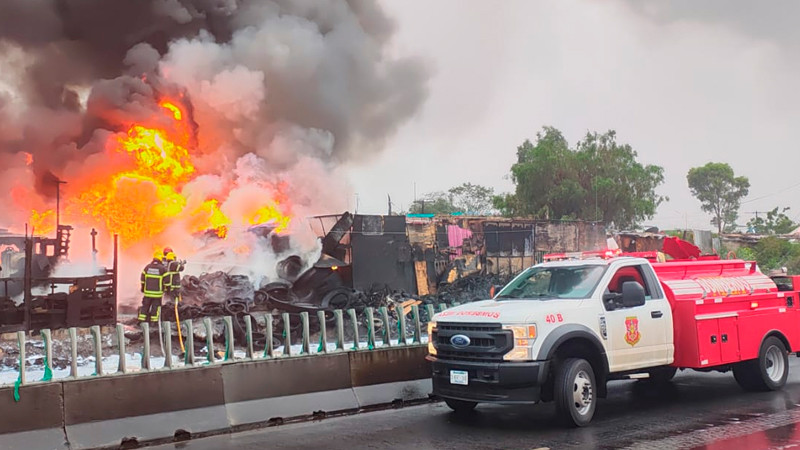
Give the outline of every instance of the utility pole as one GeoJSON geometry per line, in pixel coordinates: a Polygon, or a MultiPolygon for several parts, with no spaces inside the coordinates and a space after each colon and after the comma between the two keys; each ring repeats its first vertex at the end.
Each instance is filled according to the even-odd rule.
{"type": "Polygon", "coordinates": [[[598,192],[597,187],[596,178],[592,181],[594,181],[595,199],[595,203],[596,215],[595,222],[597,222],[599,217],[598,200],[598,192]]]}
{"type": "Polygon", "coordinates": [[[60,226],[60,185],[62,184],[66,184],[66,182],[61,180],[60,179],[56,177],[55,179],[56,185],[57,203],[56,220],[57,224],[56,231],[57,233],[60,226]]]}
{"type": "Polygon", "coordinates": [[[387,194],[388,202],[388,215],[391,216],[392,214],[392,205],[391,198],[389,194],[387,194]]]}
{"type": "Polygon", "coordinates": [[[96,267],[96,259],[97,255],[96,242],[96,235],[98,234],[94,227],[92,228],[90,233],[92,241],[92,256],[93,268],[96,267]]]}

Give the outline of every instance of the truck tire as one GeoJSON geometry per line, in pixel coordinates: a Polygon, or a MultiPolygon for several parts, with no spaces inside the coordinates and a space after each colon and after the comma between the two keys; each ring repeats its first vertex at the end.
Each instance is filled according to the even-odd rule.
{"type": "Polygon", "coordinates": [[[557,419],[567,426],[574,427],[581,427],[586,425],[591,421],[596,407],[597,391],[595,377],[592,367],[586,360],[577,358],[570,358],[563,361],[556,370],[554,384],[554,396],[557,419]]]}
{"type": "Polygon", "coordinates": [[[788,375],[789,366],[787,350],[782,341],[773,336],[768,338],[763,342],[757,359],[739,363],[733,367],[734,376],[738,384],[744,389],[750,391],[768,391],[780,389],[785,385],[788,375]]]}
{"type": "Polygon", "coordinates": [[[477,402],[468,401],[453,399],[445,398],[444,400],[448,407],[458,414],[463,414],[471,411],[477,406],[477,402]]]}
{"type": "Polygon", "coordinates": [[[660,367],[648,370],[649,375],[648,382],[655,384],[664,384],[669,382],[676,375],[677,369],[676,367],[660,367]]]}

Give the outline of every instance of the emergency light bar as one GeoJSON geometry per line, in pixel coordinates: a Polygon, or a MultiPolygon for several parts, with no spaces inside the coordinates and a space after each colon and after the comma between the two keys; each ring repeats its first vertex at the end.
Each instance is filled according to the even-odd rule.
{"type": "Polygon", "coordinates": [[[593,251],[558,253],[545,254],[543,258],[544,261],[579,260],[588,259],[610,259],[622,255],[622,251],[619,249],[607,249],[603,250],[593,251]]]}
{"type": "Polygon", "coordinates": [[[645,258],[652,262],[663,262],[663,258],[659,259],[659,251],[633,252],[623,252],[619,249],[604,249],[606,250],[578,252],[554,253],[544,255],[543,260],[546,262],[551,261],[574,260],[597,259],[609,259],[622,256],[627,257],[634,257],[645,258]]]}

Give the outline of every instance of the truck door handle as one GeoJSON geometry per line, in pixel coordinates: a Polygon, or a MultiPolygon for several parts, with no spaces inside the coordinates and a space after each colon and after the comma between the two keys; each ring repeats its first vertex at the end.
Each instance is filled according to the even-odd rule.
{"type": "Polygon", "coordinates": [[[659,318],[663,316],[663,313],[660,311],[651,311],[651,317],[654,318],[659,318]]]}

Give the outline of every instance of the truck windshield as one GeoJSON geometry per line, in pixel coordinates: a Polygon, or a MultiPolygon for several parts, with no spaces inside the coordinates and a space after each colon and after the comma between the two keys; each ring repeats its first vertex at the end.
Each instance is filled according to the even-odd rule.
{"type": "Polygon", "coordinates": [[[534,267],[529,269],[521,276],[512,281],[499,292],[496,299],[581,299],[586,298],[593,292],[605,270],[604,266],[590,265],[592,266],[548,267],[534,267]]]}

